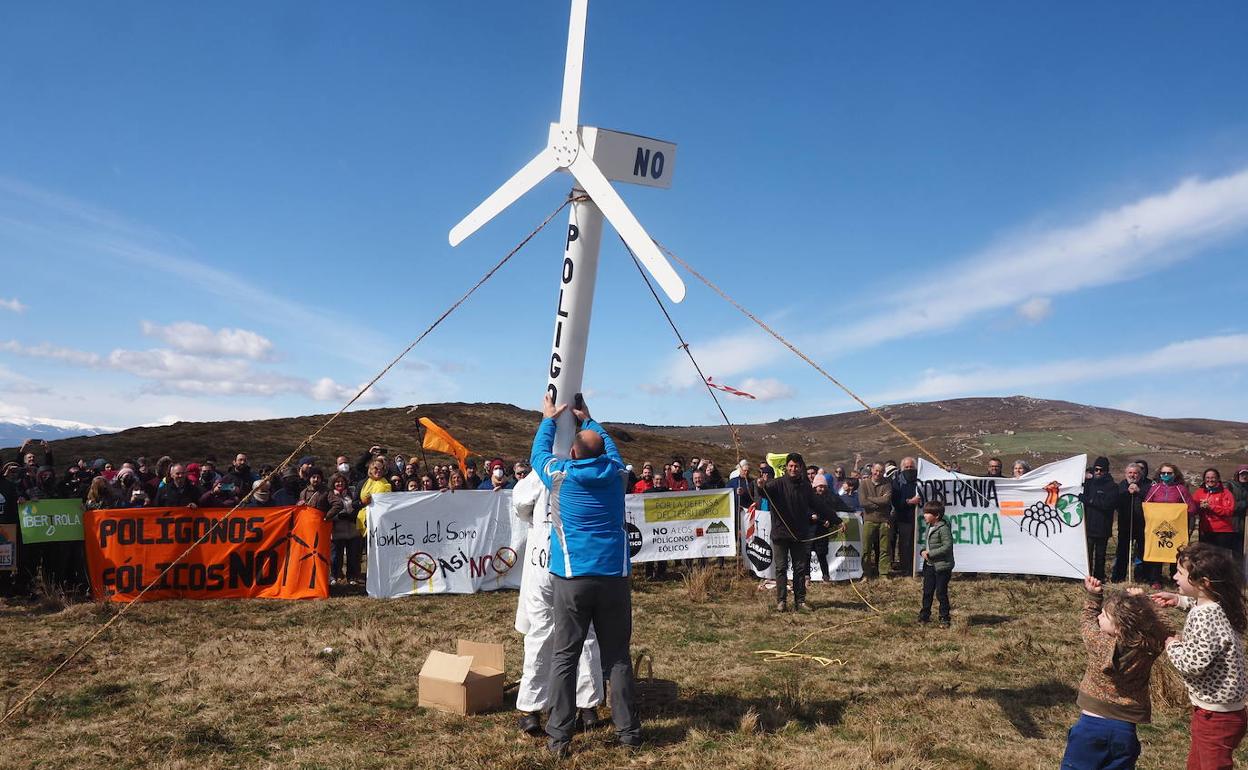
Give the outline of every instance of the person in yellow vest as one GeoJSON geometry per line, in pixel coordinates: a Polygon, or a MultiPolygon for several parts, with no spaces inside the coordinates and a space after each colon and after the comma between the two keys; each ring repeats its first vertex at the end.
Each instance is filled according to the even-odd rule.
{"type": "Polygon", "coordinates": [[[357,523],[361,536],[367,537],[367,520],[368,508],[374,495],[393,491],[391,484],[385,477],[386,463],[384,457],[375,457],[368,464],[368,476],[359,488],[358,496],[360,507],[357,523]]]}

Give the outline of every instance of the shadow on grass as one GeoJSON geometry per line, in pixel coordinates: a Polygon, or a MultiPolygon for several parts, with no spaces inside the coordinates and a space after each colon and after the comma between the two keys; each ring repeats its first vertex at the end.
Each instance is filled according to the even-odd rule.
{"type": "Polygon", "coordinates": [[[1030,712],[1035,709],[1073,703],[1077,694],[1076,690],[1066,683],[1053,680],[1052,681],[1021,688],[982,688],[974,692],[975,697],[991,698],[999,704],[1008,719],[1023,738],[1045,738],[1030,712]]]}
{"type": "Polygon", "coordinates": [[[646,739],[659,746],[678,744],[684,741],[691,729],[708,732],[727,732],[744,731],[767,734],[794,729],[812,729],[819,725],[833,726],[841,723],[848,704],[848,700],[815,700],[768,697],[743,697],[721,692],[681,692],[678,700],[640,712],[646,739]]]}
{"type": "Polygon", "coordinates": [[[972,614],[967,617],[966,622],[968,626],[991,626],[1000,625],[1015,619],[1013,616],[1008,616],[996,614],[972,614]]]}

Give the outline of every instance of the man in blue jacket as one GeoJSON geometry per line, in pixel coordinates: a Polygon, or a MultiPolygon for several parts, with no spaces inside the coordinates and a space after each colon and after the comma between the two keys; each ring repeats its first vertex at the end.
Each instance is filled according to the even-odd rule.
{"type": "Polygon", "coordinates": [[[573,412],[580,427],[572,443],[570,459],[556,457],[553,452],[557,419],[567,408],[566,403],[556,407],[548,392],[543,402],[543,419],[536,433],[531,454],[531,466],[550,491],[551,538],[548,563],[553,580],[553,659],[549,717],[547,722],[548,748],[559,756],[569,753],[576,715],[575,697],[578,662],[591,622],[598,636],[604,677],[610,679],[612,716],[619,742],[632,748],[641,745],[640,722],[634,702],[634,675],[630,658],[631,626],[630,562],[625,524],[625,465],[614,443],[604,429],[592,419],[582,399],[573,412]]]}

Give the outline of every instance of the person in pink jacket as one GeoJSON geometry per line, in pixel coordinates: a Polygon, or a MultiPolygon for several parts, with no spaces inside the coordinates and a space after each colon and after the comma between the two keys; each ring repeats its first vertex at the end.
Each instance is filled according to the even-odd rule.
{"type": "MultiPolygon", "coordinates": [[[[1188,530],[1190,534],[1192,526],[1192,519],[1196,514],[1197,509],[1190,492],[1178,467],[1172,463],[1163,463],[1158,467],[1157,478],[1150,488],[1143,502],[1148,503],[1185,503],[1188,508],[1188,530]]],[[[1172,580],[1175,572],[1175,565],[1171,564],[1169,570],[1172,580]]]]}
{"type": "Polygon", "coordinates": [[[1233,551],[1236,537],[1233,516],[1235,503],[1232,491],[1222,483],[1219,471],[1210,467],[1203,473],[1203,485],[1196,489],[1192,496],[1199,519],[1200,541],[1233,551]]]}

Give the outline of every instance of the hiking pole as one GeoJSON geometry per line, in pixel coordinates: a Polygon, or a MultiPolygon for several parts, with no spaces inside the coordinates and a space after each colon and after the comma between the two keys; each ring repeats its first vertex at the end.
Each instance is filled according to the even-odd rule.
{"type": "Polygon", "coordinates": [[[1134,583],[1134,565],[1135,559],[1132,553],[1135,547],[1134,532],[1134,512],[1135,508],[1136,494],[1132,492],[1131,497],[1131,504],[1128,512],[1129,516],[1128,527],[1129,532],[1128,555],[1128,566],[1127,579],[1129,583],[1134,583]]]}

